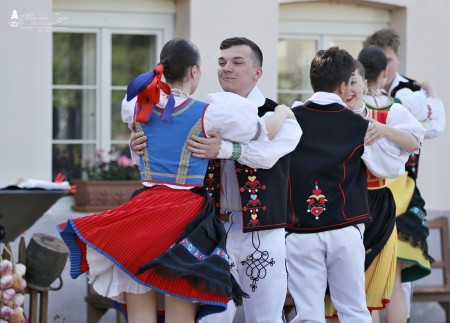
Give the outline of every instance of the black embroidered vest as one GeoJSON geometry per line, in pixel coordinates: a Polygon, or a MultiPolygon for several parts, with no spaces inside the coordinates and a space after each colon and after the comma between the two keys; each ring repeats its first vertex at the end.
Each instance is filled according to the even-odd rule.
{"type": "MultiPolygon", "coordinates": [[[[286,203],[288,191],[289,154],[279,160],[271,169],[252,169],[235,161],[235,168],[239,186],[241,205],[243,220],[243,231],[247,232],[265,230],[285,227],[285,216],[287,209],[286,203]]],[[[220,160],[214,159],[209,162],[204,185],[216,208],[216,213],[220,214],[220,192],[221,188],[220,177],[220,160]]],[[[258,109],[260,117],[269,111],[273,111],[278,104],[267,98],[265,104],[258,109]]]]}
{"type": "Polygon", "coordinates": [[[289,184],[290,207],[287,216],[286,231],[300,233],[310,233],[336,229],[359,223],[371,222],[368,205],[366,174],[366,167],[361,158],[364,151],[364,137],[368,126],[368,122],[340,104],[320,105],[307,101],[304,106],[297,107],[293,109],[303,133],[300,143],[290,155],[291,161],[289,184]]]}
{"type": "Polygon", "coordinates": [[[392,90],[390,94],[390,96],[395,98],[396,93],[401,89],[406,88],[407,88],[413,91],[419,91],[421,88],[413,83],[417,82],[416,81],[405,77],[403,76],[407,81],[408,82],[404,82],[400,81],[398,85],[394,88],[392,90]]]}

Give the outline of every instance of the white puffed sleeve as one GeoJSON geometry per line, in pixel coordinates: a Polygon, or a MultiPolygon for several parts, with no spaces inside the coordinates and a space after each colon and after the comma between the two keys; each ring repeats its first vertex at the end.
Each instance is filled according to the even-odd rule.
{"type": "Polygon", "coordinates": [[[131,125],[133,121],[134,109],[136,102],[136,97],[129,101],[127,101],[126,96],[125,97],[122,102],[121,115],[123,123],[127,123],[129,128],[131,129],[131,125]]]}
{"type": "Polygon", "coordinates": [[[428,115],[427,99],[425,93],[421,91],[413,91],[407,88],[403,88],[398,91],[395,96],[400,100],[402,105],[409,110],[414,117],[419,121],[425,121],[428,115]]]}
{"type": "MultiPolygon", "coordinates": [[[[386,124],[391,127],[397,129],[406,131],[414,136],[421,145],[423,141],[426,130],[418,120],[401,104],[395,103],[391,107],[386,120],[386,124]]],[[[415,152],[418,153],[418,150],[415,152]]]]}
{"type": "MultiPolygon", "coordinates": [[[[281,129],[271,141],[262,141],[262,140],[246,142],[241,145],[242,152],[240,156],[237,160],[239,163],[253,168],[264,169],[270,169],[280,158],[294,150],[300,140],[302,133],[299,123],[293,119],[286,119],[281,129]]],[[[224,159],[229,159],[232,155],[232,143],[227,141],[222,140],[221,147],[218,156],[215,158],[224,159]]],[[[273,112],[268,112],[262,117],[263,121],[269,118],[273,115],[273,112]]]]}
{"type": "Polygon", "coordinates": [[[254,103],[247,99],[233,93],[227,92],[216,93],[208,94],[204,101],[209,104],[205,111],[203,118],[203,124],[205,132],[213,130],[218,131],[223,139],[235,142],[244,142],[252,140],[257,140],[262,138],[267,141],[267,132],[265,128],[265,124],[258,115],[258,108],[254,103]]]}
{"type": "Polygon", "coordinates": [[[380,178],[395,178],[401,176],[405,170],[405,164],[409,157],[409,153],[401,149],[386,138],[382,138],[370,145],[364,145],[364,152],[362,159],[369,170],[372,174],[380,178]]]}
{"type": "MultiPolygon", "coordinates": [[[[136,101],[136,97],[129,101],[126,100],[126,95],[122,102],[121,115],[123,122],[128,124],[128,128],[132,131],[132,125],[134,117],[134,109],[136,101]]],[[[140,158],[131,148],[130,142],[131,140],[130,138],[129,145],[130,151],[130,155],[132,160],[135,165],[139,165],[139,158],[140,158]]]]}
{"type": "Polygon", "coordinates": [[[399,90],[396,94],[396,98],[400,99],[403,105],[415,116],[418,121],[423,122],[424,126],[426,129],[425,138],[433,138],[442,134],[445,129],[446,119],[445,110],[442,101],[438,98],[427,97],[426,93],[422,90],[418,91],[413,91],[406,88],[399,90]]]}
{"type": "MultiPolygon", "coordinates": [[[[405,170],[405,164],[409,157],[410,153],[402,149],[397,145],[386,138],[382,138],[370,145],[365,145],[364,152],[362,158],[368,168],[372,174],[380,178],[395,178],[401,176],[405,170]]],[[[419,143],[422,143],[425,132],[424,128],[406,108],[399,104],[393,104],[389,112],[386,122],[387,125],[400,130],[404,130],[412,134],[417,139],[419,143]]]]}

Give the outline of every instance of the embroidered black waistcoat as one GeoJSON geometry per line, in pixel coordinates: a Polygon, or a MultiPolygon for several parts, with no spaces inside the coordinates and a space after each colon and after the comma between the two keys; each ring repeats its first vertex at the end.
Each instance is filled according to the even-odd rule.
{"type": "MultiPolygon", "coordinates": [[[[285,217],[287,209],[286,204],[288,189],[289,154],[277,160],[279,161],[270,169],[255,169],[235,162],[235,169],[239,186],[241,205],[243,220],[243,231],[247,232],[265,230],[285,227],[285,217]]],[[[220,177],[220,159],[209,160],[204,186],[216,207],[216,213],[220,214],[220,192],[221,188],[220,177]]],[[[278,104],[267,98],[265,104],[259,108],[258,112],[261,117],[268,111],[273,111],[278,104]]]]}
{"type": "Polygon", "coordinates": [[[366,167],[361,158],[364,151],[364,137],[368,126],[368,122],[348,109],[338,104],[320,105],[307,101],[304,106],[297,107],[293,109],[297,119],[303,131],[302,137],[298,146],[290,155],[291,161],[289,184],[290,207],[288,211],[286,230],[290,232],[301,233],[310,233],[336,229],[359,223],[371,222],[368,205],[366,174],[366,167]]]}
{"type": "Polygon", "coordinates": [[[403,76],[407,81],[408,82],[404,82],[400,81],[398,85],[394,88],[392,90],[390,94],[391,97],[395,97],[396,94],[400,89],[407,88],[413,91],[419,91],[421,88],[413,83],[417,82],[416,81],[412,79],[407,78],[403,76]]]}

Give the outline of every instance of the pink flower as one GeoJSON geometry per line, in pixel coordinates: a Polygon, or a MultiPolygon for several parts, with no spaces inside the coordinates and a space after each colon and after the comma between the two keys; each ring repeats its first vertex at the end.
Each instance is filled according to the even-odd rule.
{"type": "Polygon", "coordinates": [[[103,164],[105,163],[104,154],[105,150],[100,148],[96,150],[96,153],[98,161],[99,164],[103,164]]]}
{"type": "Polygon", "coordinates": [[[130,167],[134,166],[133,160],[124,155],[121,155],[117,160],[117,164],[122,167],[130,167]]]}

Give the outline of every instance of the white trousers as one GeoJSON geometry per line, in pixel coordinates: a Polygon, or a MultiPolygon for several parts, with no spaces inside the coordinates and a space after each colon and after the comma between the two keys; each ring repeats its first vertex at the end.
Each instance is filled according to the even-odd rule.
{"type": "Polygon", "coordinates": [[[365,286],[365,274],[364,269],[365,253],[363,242],[364,225],[360,223],[357,227],[353,226],[317,233],[288,234],[286,240],[288,271],[288,287],[295,303],[296,315],[290,323],[309,322],[325,322],[324,303],[325,292],[328,284],[332,301],[337,310],[341,323],[371,323],[372,319],[366,305],[365,286]]]}
{"type": "Polygon", "coordinates": [[[408,318],[410,318],[411,308],[412,299],[413,293],[413,282],[407,282],[400,284],[402,285],[402,289],[405,296],[407,307],[408,314],[408,318]]]}
{"type": "MultiPolygon", "coordinates": [[[[275,229],[246,233],[242,233],[242,216],[240,212],[234,212],[230,217],[230,222],[224,223],[227,234],[227,249],[230,260],[231,272],[241,287],[250,297],[244,299],[243,307],[246,323],[278,323],[285,322],[283,311],[283,307],[287,289],[286,255],[285,242],[285,229],[275,229]]],[[[231,300],[225,312],[208,316],[201,320],[201,323],[232,323],[236,312],[234,304],[231,300]]]]}

